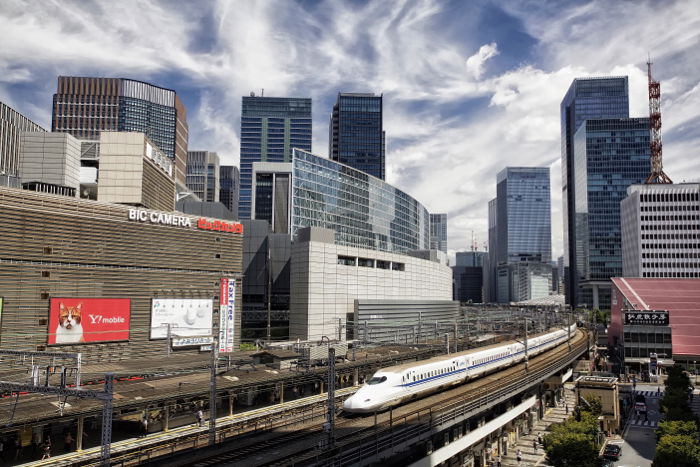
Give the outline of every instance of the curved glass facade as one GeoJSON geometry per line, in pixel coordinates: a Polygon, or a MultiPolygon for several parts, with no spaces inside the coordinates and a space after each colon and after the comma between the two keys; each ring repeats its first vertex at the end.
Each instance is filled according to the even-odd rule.
{"type": "Polygon", "coordinates": [[[336,244],[367,248],[383,251],[398,252],[429,249],[429,212],[419,202],[402,191],[377,178],[343,164],[294,148],[293,157],[292,236],[296,236],[298,229],[313,226],[333,229],[336,233],[336,244]]]}

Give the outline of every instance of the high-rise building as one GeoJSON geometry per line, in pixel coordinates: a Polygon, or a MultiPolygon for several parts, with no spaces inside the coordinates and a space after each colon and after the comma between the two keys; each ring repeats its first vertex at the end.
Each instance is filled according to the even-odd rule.
{"type": "Polygon", "coordinates": [[[453,276],[453,299],[462,302],[483,303],[483,280],[484,268],[475,266],[452,266],[453,276]]]}
{"type": "Polygon", "coordinates": [[[630,185],[643,183],[650,171],[649,118],[624,118],[620,119],[596,119],[586,120],[574,135],[573,146],[574,169],[576,174],[572,187],[575,192],[575,210],[569,214],[575,226],[576,242],[568,246],[574,250],[578,288],[578,304],[586,304],[594,307],[608,309],[610,305],[610,278],[622,276],[622,255],[620,211],[620,202],[627,196],[627,189],[630,185]]]}
{"type": "Polygon", "coordinates": [[[430,248],[432,249],[439,250],[447,254],[447,214],[442,213],[440,214],[430,214],[430,248]]]}
{"type": "Polygon", "coordinates": [[[207,202],[214,202],[219,200],[220,188],[219,157],[217,153],[206,151],[188,151],[186,184],[188,189],[192,191],[201,200],[207,202]]]}
{"type": "Polygon", "coordinates": [[[575,253],[577,242],[574,217],[570,214],[575,211],[575,193],[573,188],[576,177],[573,158],[574,142],[574,135],[584,121],[588,119],[617,118],[629,118],[628,77],[601,77],[599,78],[578,78],[573,81],[560,105],[562,185],[564,231],[565,288],[567,304],[577,304],[576,294],[578,290],[578,277],[577,272],[570,270],[576,266],[575,253]]]}
{"type": "Polygon", "coordinates": [[[0,186],[8,186],[16,188],[20,188],[19,168],[20,170],[20,138],[22,132],[45,132],[46,130],[26,117],[0,101],[0,186]]]}
{"type": "Polygon", "coordinates": [[[537,298],[548,295],[548,291],[544,293],[542,285],[545,281],[551,286],[551,221],[550,182],[549,167],[507,167],[497,174],[497,197],[489,203],[489,269],[489,289],[491,300],[501,303],[537,298]],[[549,265],[548,269],[541,264],[549,265]]]}
{"type": "Polygon", "coordinates": [[[497,302],[496,269],[497,262],[496,258],[497,246],[497,203],[498,199],[494,198],[488,202],[488,264],[485,281],[485,301],[493,302],[497,302]]]}
{"type": "Polygon", "coordinates": [[[548,167],[507,167],[497,175],[497,236],[496,259],[498,264],[524,261],[545,262],[551,261],[551,229],[550,176],[548,167]]]}
{"type": "Polygon", "coordinates": [[[312,144],[312,114],[310,98],[287,98],[254,96],[242,97],[240,173],[239,215],[241,219],[252,219],[252,171],[254,162],[290,162],[292,157],[292,149],[297,148],[311,152],[312,144]]]}
{"type": "Polygon", "coordinates": [[[219,201],[226,206],[233,215],[235,220],[239,218],[238,208],[239,200],[240,178],[240,173],[237,166],[232,166],[222,165],[220,168],[220,175],[219,180],[220,184],[219,201]]]}
{"type": "Polygon", "coordinates": [[[364,93],[339,93],[330,119],[329,138],[329,158],[347,165],[384,180],[386,176],[385,165],[385,133],[383,129],[383,96],[364,93]]]}
{"type": "Polygon", "coordinates": [[[683,183],[681,184],[661,184],[633,185],[627,188],[627,196],[621,203],[622,263],[624,277],[662,278],[700,278],[700,183],[683,183]]]}
{"type": "Polygon", "coordinates": [[[67,132],[81,140],[97,141],[101,131],[138,132],[146,134],[150,141],[171,159],[174,165],[176,182],[183,186],[186,182],[186,166],[188,138],[188,127],[186,117],[186,109],[175,91],[139,81],[121,78],[70,77],[59,76],[57,90],[53,98],[52,131],[67,132]]]}

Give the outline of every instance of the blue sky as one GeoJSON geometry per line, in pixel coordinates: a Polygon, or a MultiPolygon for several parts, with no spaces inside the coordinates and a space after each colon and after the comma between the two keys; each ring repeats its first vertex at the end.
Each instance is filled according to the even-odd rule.
{"type": "Polygon", "coordinates": [[[552,180],[552,230],[554,257],[561,255],[562,245],[559,103],[574,77],[613,75],[629,75],[631,116],[647,115],[646,58],[651,53],[655,77],[661,81],[665,170],[676,181],[700,180],[700,9],[697,1],[428,1],[181,1],[34,1],[6,0],[0,3],[0,30],[4,31],[0,54],[0,100],[48,128],[57,75],[128,77],[175,89],[187,105],[191,148],[217,151],[224,163],[238,164],[241,96],[265,89],[265,95],[313,98],[314,152],[326,157],[329,113],[338,91],[384,93],[388,181],[421,201],[432,212],[448,212],[449,250],[468,249],[473,229],[480,250],[487,239],[487,201],[495,196],[496,173],[506,166],[549,166],[552,180]]]}

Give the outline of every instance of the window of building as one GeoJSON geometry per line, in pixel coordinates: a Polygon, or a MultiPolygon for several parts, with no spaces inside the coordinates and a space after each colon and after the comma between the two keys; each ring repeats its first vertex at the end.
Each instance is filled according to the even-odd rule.
{"type": "Polygon", "coordinates": [[[358,265],[362,267],[368,267],[373,268],[374,266],[374,261],[373,259],[365,258],[358,258],[358,265]]]}
{"type": "Polygon", "coordinates": [[[338,264],[341,265],[351,266],[355,266],[356,262],[356,258],[355,257],[343,256],[339,255],[338,258],[338,264]]]}

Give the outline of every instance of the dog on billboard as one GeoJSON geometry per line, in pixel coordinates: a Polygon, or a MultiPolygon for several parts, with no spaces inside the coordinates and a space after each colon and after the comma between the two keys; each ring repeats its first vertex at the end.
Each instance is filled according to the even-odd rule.
{"type": "Polygon", "coordinates": [[[66,306],[62,303],[59,304],[59,323],[56,329],[56,344],[72,344],[84,342],[83,329],[81,324],[82,310],[81,311],[82,302],[75,306],[66,306]]]}

